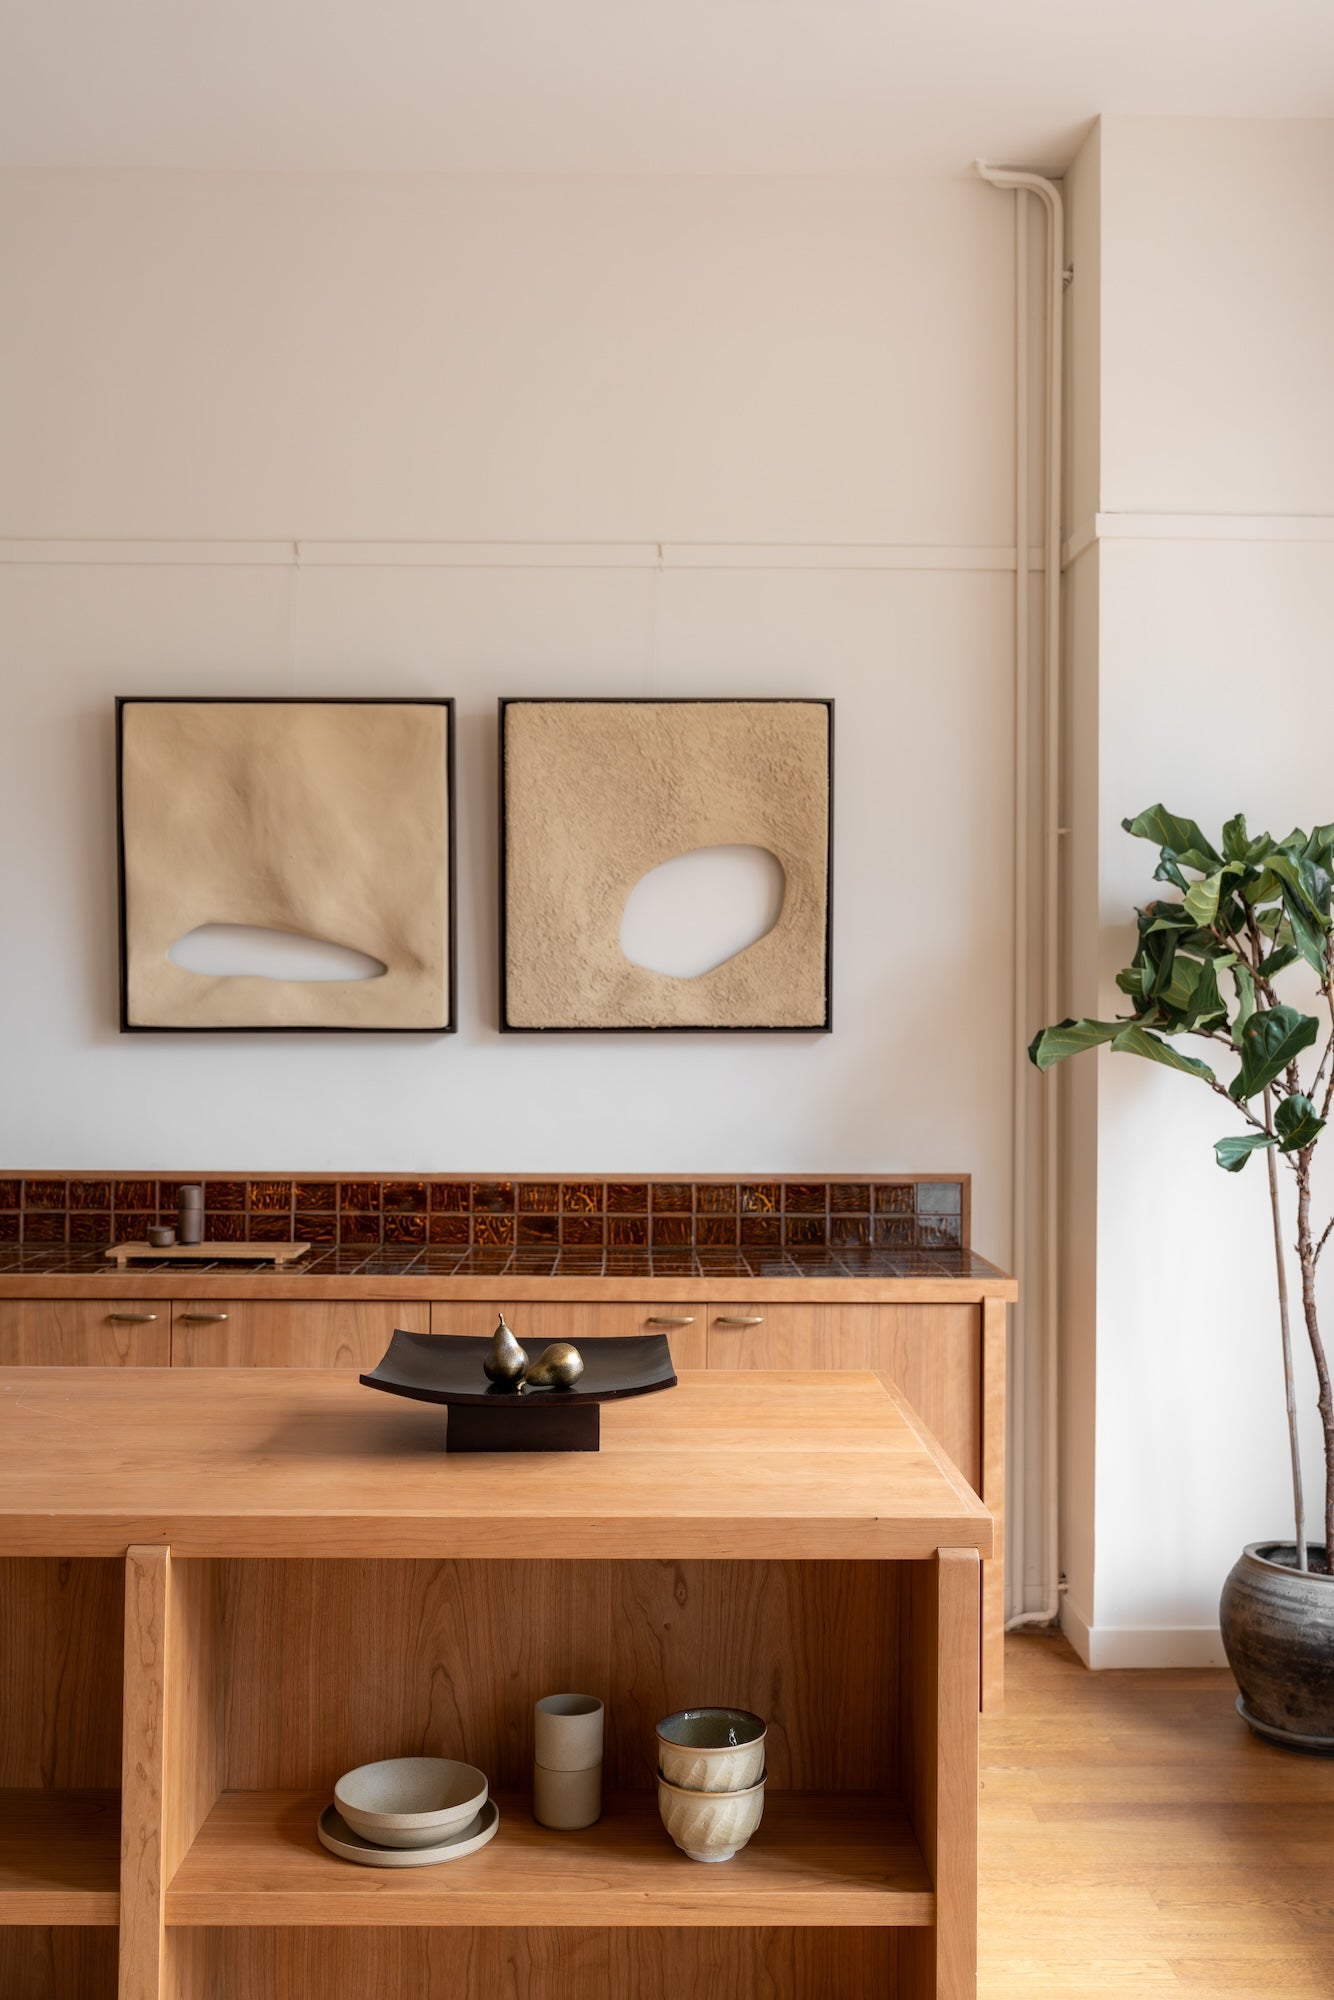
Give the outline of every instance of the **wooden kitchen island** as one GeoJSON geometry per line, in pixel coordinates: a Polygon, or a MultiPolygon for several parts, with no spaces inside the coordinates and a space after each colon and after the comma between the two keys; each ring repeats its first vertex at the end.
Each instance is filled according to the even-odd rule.
{"type": "Polygon", "coordinates": [[[790,1995],[795,2000],[972,2000],[975,1994],[979,1559],[992,1550],[992,1519],[898,1391],[871,1372],[686,1371],[677,1390],[605,1406],[598,1455],[445,1456],[441,1410],[375,1395],[335,1370],[20,1368],[0,1379],[0,1996],[94,2000],[309,2000],[359,1993],[392,2000],[665,2000],[790,1995]],[[466,1861],[398,1874],[350,1868],[318,1846],[314,1821],[343,1769],[405,1752],[461,1756],[485,1769],[502,1810],[499,1837],[466,1861]],[[769,1720],[766,1818],[736,1861],[709,1869],[685,1860],[658,1825],[652,1725],[677,1706],[724,1701],[756,1709],[769,1720]],[[569,1687],[603,1695],[608,1708],[603,1820],[580,1834],[536,1828],[529,1799],[533,1699],[569,1687]]]}

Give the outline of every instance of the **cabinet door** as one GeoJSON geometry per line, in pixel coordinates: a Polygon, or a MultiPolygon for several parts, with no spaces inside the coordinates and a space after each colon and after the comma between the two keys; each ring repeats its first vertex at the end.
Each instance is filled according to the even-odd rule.
{"type": "Polygon", "coordinates": [[[518,1338],[533,1354],[550,1341],[568,1341],[576,1345],[588,1339],[659,1332],[666,1333],[675,1368],[705,1368],[707,1305],[691,1302],[664,1304],[595,1301],[506,1303],[499,1296],[495,1305],[471,1301],[434,1302],[431,1309],[432,1332],[490,1336],[501,1311],[518,1338]]]}
{"type": "Polygon", "coordinates": [[[170,1353],[171,1308],[168,1301],[116,1300],[0,1300],[0,1367],[31,1366],[167,1366],[170,1353]]]}
{"type": "Polygon", "coordinates": [[[870,1369],[888,1374],[974,1488],[980,1490],[982,1467],[980,1316],[977,1305],[755,1304],[712,1304],[708,1310],[708,1366],[727,1369],[870,1369]]]}
{"type": "Polygon", "coordinates": [[[223,1299],[177,1301],[172,1312],[171,1361],[174,1366],[224,1367],[229,1366],[331,1367],[369,1370],[382,1358],[395,1328],[427,1332],[430,1307],[425,1303],[366,1302],[242,1301],[223,1299]]]}

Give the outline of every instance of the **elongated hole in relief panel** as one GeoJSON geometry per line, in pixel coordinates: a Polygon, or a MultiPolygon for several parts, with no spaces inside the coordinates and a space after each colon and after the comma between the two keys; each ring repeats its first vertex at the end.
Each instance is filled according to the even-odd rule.
{"type": "Polygon", "coordinates": [[[166,956],[184,970],[213,977],[246,976],[282,981],[355,981],[375,979],[387,973],[387,965],[372,956],[330,941],[284,930],[224,923],[208,923],[195,928],[171,945],[166,956]]]}
{"type": "Polygon", "coordinates": [[[774,854],[759,845],[739,844],[699,848],[673,858],[645,873],[630,891],[621,920],[620,943],[625,956],[635,965],[676,978],[695,978],[713,970],[756,943],[775,927],[781,913],[786,883],[784,869],[774,854]]]}

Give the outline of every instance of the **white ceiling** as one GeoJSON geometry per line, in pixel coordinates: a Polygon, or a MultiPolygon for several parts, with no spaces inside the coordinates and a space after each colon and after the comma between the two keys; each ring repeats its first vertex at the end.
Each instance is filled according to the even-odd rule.
{"type": "Polygon", "coordinates": [[[1334,116],[1334,0],[0,0],[0,165],[27,166],[589,172],[961,172],[975,156],[1056,167],[1066,163],[1096,112],[1293,118],[1334,116]]]}

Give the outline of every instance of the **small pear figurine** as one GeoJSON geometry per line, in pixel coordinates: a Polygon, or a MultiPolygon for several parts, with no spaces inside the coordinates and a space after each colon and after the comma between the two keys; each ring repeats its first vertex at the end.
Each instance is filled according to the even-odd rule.
{"type": "Polygon", "coordinates": [[[548,1345],[536,1361],[528,1364],[525,1377],[526,1383],[532,1387],[566,1389],[572,1387],[584,1371],[583,1359],[577,1348],[570,1343],[559,1342],[548,1345]]]}
{"type": "Polygon", "coordinates": [[[493,1385],[501,1390],[516,1391],[522,1385],[528,1364],[528,1356],[505,1321],[502,1313],[499,1318],[491,1346],[483,1361],[484,1372],[493,1385]]]}

